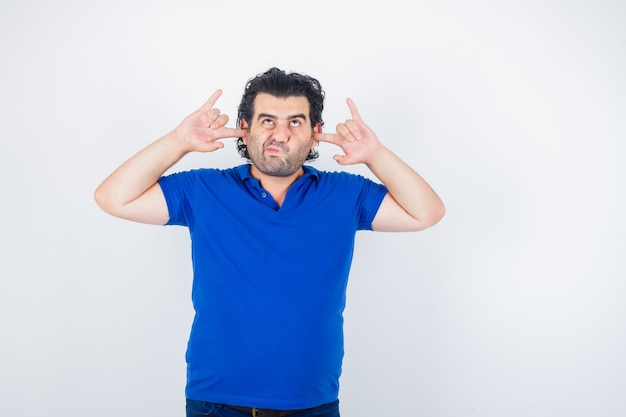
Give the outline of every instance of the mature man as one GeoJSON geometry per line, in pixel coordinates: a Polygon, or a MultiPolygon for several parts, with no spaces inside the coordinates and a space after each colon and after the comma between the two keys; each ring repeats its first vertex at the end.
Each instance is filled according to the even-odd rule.
{"type": "Polygon", "coordinates": [[[309,76],[273,68],[248,80],[238,111],[237,128],[226,127],[229,118],[214,106],[223,91],[217,90],[200,109],[188,116],[175,129],[137,153],[113,172],[97,189],[94,197],[102,209],[113,216],[144,223],[188,226],[192,242],[194,319],[186,356],[188,365],[186,391],[188,416],[339,416],[338,395],[343,352],[343,311],[356,231],[361,230],[406,232],[422,230],[437,223],[444,216],[444,204],[424,179],[380,142],[375,132],[364,123],[353,100],[346,100],[352,118],[338,125],[335,133],[322,133],[324,92],[318,80],[309,76]],[[207,168],[163,175],[188,152],[213,152],[223,147],[224,138],[238,138],[238,151],[249,162],[229,169],[207,168]],[[340,165],[365,164],[381,182],[350,173],[320,171],[304,163],[317,157],[318,142],[334,143],[344,152],[333,157],[340,165]]]}

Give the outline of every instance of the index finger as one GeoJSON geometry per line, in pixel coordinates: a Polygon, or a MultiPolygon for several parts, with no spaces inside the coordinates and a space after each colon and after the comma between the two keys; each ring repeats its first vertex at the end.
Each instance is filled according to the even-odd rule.
{"type": "Polygon", "coordinates": [[[247,129],[228,128],[224,127],[221,131],[219,136],[221,139],[226,138],[238,138],[245,137],[247,133],[247,129]]]}
{"type": "Polygon", "coordinates": [[[317,133],[314,135],[314,139],[321,142],[324,142],[336,144],[337,142],[337,134],[327,133],[317,133]]]}

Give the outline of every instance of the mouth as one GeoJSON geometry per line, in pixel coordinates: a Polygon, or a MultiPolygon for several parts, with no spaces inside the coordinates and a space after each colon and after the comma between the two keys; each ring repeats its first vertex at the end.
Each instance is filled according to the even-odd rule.
{"type": "Polygon", "coordinates": [[[270,155],[276,155],[280,153],[285,151],[285,149],[283,147],[274,145],[269,145],[265,147],[265,149],[266,153],[270,155]]]}

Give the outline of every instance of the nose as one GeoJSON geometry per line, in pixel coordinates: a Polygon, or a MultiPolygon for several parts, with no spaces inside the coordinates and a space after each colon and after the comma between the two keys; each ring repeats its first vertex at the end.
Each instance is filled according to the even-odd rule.
{"type": "Polygon", "coordinates": [[[273,137],[276,141],[280,142],[284,142],[288,141],[290,133],[288,125],[283,123],[278,123],[275,128],[273,137]]]}

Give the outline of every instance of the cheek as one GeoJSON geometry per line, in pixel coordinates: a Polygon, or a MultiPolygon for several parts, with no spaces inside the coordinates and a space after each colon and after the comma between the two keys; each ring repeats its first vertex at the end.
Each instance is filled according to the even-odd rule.
{"type": "Polygon", "coordinates": [[[243,142],[247,145],[251,144],[255,142],[259,135],[257,130],[248,130],[243,138],[243,142]]]}
{"type": "Polygon", "coordinates": [[[261,129],[256,129],[252,132],[249,133],[248,136],[250,140],[257,141],[263,141],[267,139],[273,135],[271,134],[273,134],[271,130],[267,129],[259,128],[261,129]]]}
{"type": "Polygon", "coordinates": [[[261,146],[261,145],[266,139],[266,135],[261,132],[261,134],[260,135],[258,131],[253,133],[248,133],[244,138],[244,144],[249,147],[261,146]]]}

